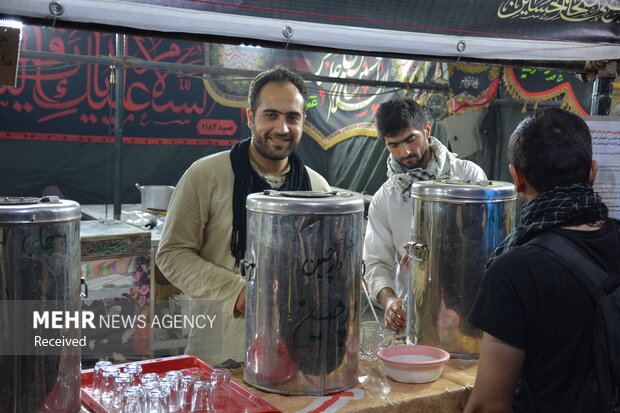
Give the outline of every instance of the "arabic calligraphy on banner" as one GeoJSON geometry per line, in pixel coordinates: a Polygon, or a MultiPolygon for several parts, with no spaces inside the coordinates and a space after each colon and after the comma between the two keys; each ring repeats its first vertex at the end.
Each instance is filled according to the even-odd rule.
{"type": "Polygon", "coordinates": [[[523,100],[535,103],[540,101],[561,100],[561,107],[576,114],[583,115],[587,115],[589,107],[584,108],[580,102],[590,103],[591,87],[575,77],[575,73],[547,70],[520,68],[522,69],[509,68],[505,68],[503,74],[503,82],[507,92],[514,100],[523,100]]]}
{"type": "MultiPolygon", "coordinates": [[[[383,58],[377,58],[328,53],[321,60],[315,73],[317,75],[335,78],[358,79],[385,81],[389,80],[389,72],[384,69],[385,63],[383,58]]],[[[371,104],[376,100],[377,96],[384,93],[386,88],[381,86],[369,93],[369,87],[365,86],[337,83],[324,84],[324,82],[315,82],[326,93],[328,102],[327,119],[338,110],[350,112],[355,112],[358,117],[366,115],[371,104]]]]}
{"type": "Polygon", "coordinates": [[[496,66],[486,66],[459,64],[449,64],[449,77],[450,93],[452,97],[449,102],[449,110],[453,113],[459,113],[470,107],[475,110],[488,107],[492,100],[496,95],[500,82],[500,68],[496,66]]]}
{"type": "MultiPolygon", "coordinates": [[[[253,47],[216,44],[206,44],[205,49],[205,58],[206,64],[219,67],[259,71],[271,69],[275,66],[280,65],[299,73],[307,73],[321,76],[346,79],[358,79],[382,81],[393,80],[392,76],[403,71],[394,65],[395,60],[375,57],[355,56],[340,54],[264,49],[253,47]]],[[[315,82],[307,81],[309,94],[306,106],[307,120],[304,126],[304,132],[326,150],[338,143],[353,136],[377,136],[372,122],[374,114],[380,103],[394,96],[398,92],[382,86],[376,87],[319,81],[315,82]]],[[[221,77],[205,79],[204,85],[210,97],[222,105],[240,108],[247,107],[247,93],[251,79],[221,77]]]]}
{"type": "Polygon", "coordinates": [[[562,20],[570,22],[584,22],[588,21],[595,22],[600,21],[604,23],[608,23],[617,22],[620,17],[620,2],[613,0],[601,0],[597,1],[587,0],[504,0],[500,6],[497,13],[498,17],[504,19],[518,18],[521,19],[537,19],[545,21],[562,20]]]}
{"type": "MultiPolygon", "coordinates": [[[[396,81],[414,83],[434,82],[448,84],[447,65],[443,63],[414,61],[333,53],[320,53],[289,50],[276,50],[253,47],[216,44],[205,44],[205,63],[212,66],[259,71],[270,69],[278,64],[300,73],[305,73],[332,78],[377,81],[396,81]]],[[[308,81],[307,119],[303,131],[325,150],[347,139],[357,136],[377,136],[373,121],[375,112],[381,103],[394,97],[410,94],[422,105],[430,105],[431,101],[440,100],[439,111],[445,112],[447,95],[435,100],[440,94],[426,91],[405,90],[383,86],[372,86],[320,81],[308,81]]],[[[222,105],[243,108],[247,107],[247,92],[251,79],[221,77],[205,79],[204,84],[209,96],[222,105]]]]}
{"type": "MultiPolygon", "coordinates": [[[[307,128],[306,132],[316,140],[325,149],[329,149],[338,143],[355,136],[377,136],[374,126],[374,114],[381,103],[398,96],[410,95],[423,106],[435,95],[426,91],[407,90],[383,86],[369,86],[316,82],[318,92],[309,103],[308,118],[312,120],[313,125],[318,125],[319,129],[307,128]],[[351,123],[352,115],[358,122],[351,123]],[[333,130],[328,134],[320,131],[329,131],[333,130]],[[338,125],[337,130],[332,125],[338,125]]],[[[358,79],[380,81],[396,81],[412,83],[430,81],[439,83],[443,80],[447,84],[447,74],[443,69],[444,65],[440,63],[423,62],[375,57],[346,55],[329,53],[321,56],[320,60],[312,60],[315,75],[351,79],[358,79]]]]}
{"type": "MultiPolygon", "coordinates": [[[[269,55],[263,52],[261,48],[239,46],[220,44],[211,44],[207,43],[204,48],[205,58],[204,56],[205,64],[209,66],[245,70],[260,71],[272,64],[269,55]]],[[[204,86],[210,96],[221,105],[232,107],[243,108],[247,107],[247,93],[251,82],[251,78],[243,79],[224,76],[218,76],[204,79],[204,86]]]]}
{"type": "MultiPolygon", "coordinates": [[[[114,97],[112,71],[109,66],[93,64],[72,64],[21,57],[17,87],[0,87],[0,107],[6,108],[1,116],[11,116],[11,122],[3,122],[0,138],[72,142],[114,142],[114,97]]],[[[173,144],[229,146],[242,122],[238,110],[217,105],[204,88],[201,75],[197,73],[179,73],[139,68],[129,68],[125,70],[124,127],[124,144],[173,144]]],[[[25,26],[22,40],[24,49],[29,50],[92,56],[114,56],[114,34],[25,26]]],[[[204,65],[204,44],[199,42],[168,40],[137,36],[127,36],[127,55],[150,61],[204,65]]]]}
{"type": "MultiPolygon", "coordinates": [[[[341,83],[319,82],[309,85],[310,97],[307,107],[308,118],[311,122],[305,129],[306,133],[319,143],[323,149],[329,149],[338,143],[355,136],[377,136],[372,122],[374,113],[386,94],[386,88],[382,86],[376,87],[341,83]]],[[[348,79],[381,80],[387,80],[390,74],[386,68],[389,64],[388,59],[340,54],[330,53],[326,54],[315,54],[315,58],[311,59],[313,74],[320,76],[348,79]]]]}
{"type": "MultiPolygon", "coordinates": [[[[125,70],[124,127],[124,144],[228,146],[247,135],[245,112],[247,93],[252,76],[245,77],[159,71],[136,67],[125,70]]],[[[0,116],[11,116],[11,122],[3,122],[0,138],[9,139],[104,143],[114,141],[114,92],[111,67],[97,64],[70,64],[22,57],[17,87],[0,87],[0,107],[6,108],[0,116]]],[[[425,82],[441,78],[447,83],[447,75],[441,64],[375,57],[268,49],[134,36],[127,36],[127,54],[147,61],[203,65],[240,70],[260,71],[281,65],[298,72],[328,77],[377,81],[425,82]]],[[[379,105],[392,97],[409,94],[424,105],[430,95],[423,91],[411,91],[382,86],[357,85],[342,83],[308,81],[309,97],[307,104],[307,120],[304,131],[325,150],[346,139],[357,136],[377,136],[373,124],[373,116],[379,105]]],[[[27,26],[24,30],[23,47],[27,50],[94,56],[114,56],[114,34],[27,26]]]]}

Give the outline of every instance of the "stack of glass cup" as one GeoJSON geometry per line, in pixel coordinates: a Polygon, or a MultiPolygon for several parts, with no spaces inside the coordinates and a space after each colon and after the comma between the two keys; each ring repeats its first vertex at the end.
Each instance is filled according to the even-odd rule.
{"type": "Polygon", "coordinates": [[[215,368],[211,374],[209,380],[201,380],[201,376],[190,374],[185,374],[181,371],[168,371],[162,376],[156,373],[148,373],[142,374],[142,367],[136,363],[126,364],[123,368],[114,367],[110,361],[98,361],[94,368],[92,396],[107,410],[112,413],[218,413],[227,411],[226,406],[230,407],[231,388],[230,381],[230,370],[223,368],[215,368]]]}

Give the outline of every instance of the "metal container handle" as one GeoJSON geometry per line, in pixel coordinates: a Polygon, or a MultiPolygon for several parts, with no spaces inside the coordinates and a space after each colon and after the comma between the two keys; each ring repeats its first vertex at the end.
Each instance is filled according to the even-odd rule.
{"type": "Polygon", "coordinates": [[[406,246],[407,254],[409,257],[418,261],[427,261],[429,253],[427,244],[418,243],[413,241],[409,241],[406,246]]]}
{"type": "Polygon", "coordinates": [[[83,300],[84,299],[88,298],[88,286],[85,278],[81,276],[80,281],[80,296],[83,300]]]}
{"type": "MultiPolygon", "coordinates": [[[[429,253],[428,244],[418,243],[410,240],[406,245],[406,250],[407,256],[417,261],[427,261],[429,253]]],[[[417,344],[419,340],[419,335],[415,328],[416,320],[414,297],[409,294],[405,297],[406,302],[403,304],[412,310],[407,312],[409,318],[408,325],[415,339],[413,344],[417,344]]],[[[411,282],[415,282],[415,266],[411,275],[411,282]]],[[[411,292],[415,289],[412,287],[407,289],[411,292]]],[[[412,334],[407,333],[408,337],[412,334]]]]}
{"type": "Polygon", "coordinates": [[[250,263],[244,259],[243,258],[240,262],[240,274],[242,278],[248,277],[246,281],[252,281],[255,275],[256,270],[255,272],[256,264],[254,263],[250,263]]]}
{"type": "Polygon", "coordinates": [[[139,185],[138,183],[135,183],[135,187],[136,186],[138,190],[143,191],[143,189],[144,187],[139,185]]]}
{"type": "Polygon", "coordinates": [[[56,204],[61,203],[59,196],[55,196],[47,195],[49,196],[45,196],[41,197],[39,201],[43,203],[45,203],[56,204]]]}

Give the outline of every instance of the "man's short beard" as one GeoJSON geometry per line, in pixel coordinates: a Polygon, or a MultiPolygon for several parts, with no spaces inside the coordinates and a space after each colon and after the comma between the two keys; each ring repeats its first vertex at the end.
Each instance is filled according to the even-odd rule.
{"type": "Polygon", "coordinates": [[[278,161],[286,159],[292,154],[295,148],[291,145],[288,149],[281,154],[275,155],[269,152],[265,141],[264,140],[265,146],[256,138],[253,135],[253,143],[258,153],[269,160],[278,161]]]}
{"type": "Polygon", "coordinates": [[[415,169],[422,168],[422,164],[426,156],[428,151],[430,148],[430,146],[427,146],[426,149],[419,159],[417,163],[413,166],[412,167],[408,167],[408,166],[397,159],[399,163],[403,168],[411,170],[415,169]]]}

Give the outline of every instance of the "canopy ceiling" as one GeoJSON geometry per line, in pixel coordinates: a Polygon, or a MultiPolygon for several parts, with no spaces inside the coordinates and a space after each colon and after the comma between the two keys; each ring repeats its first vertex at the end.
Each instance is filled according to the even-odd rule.
{"type": "Polygon", "coordinates": [[[457,59],[500,61],[582,62],[620,59],[620,0],[463,0],[404,1],[348,0],[333,1],[231,0],[212,1],[200,0],[26,0],[2,0],[0,11],[5,15],[44,19],[50,24],[61,22],[92,23],[145,30],[219,36],[281,43],[285,45],[319,47],[371,53],[389,53],[457,59]],[[60,3],[54,10],[51,3],[60,3]],[[53,17],[50,9],[60,15],[53,17]]]}

